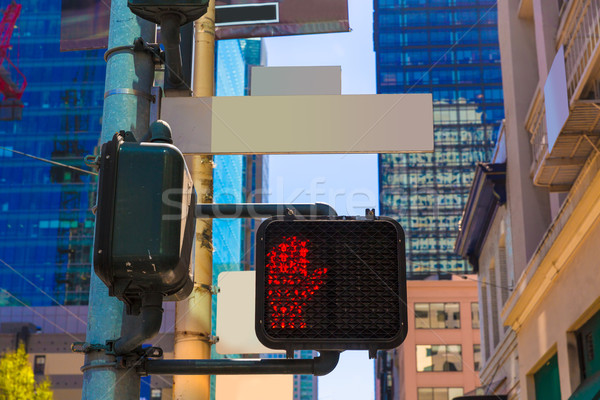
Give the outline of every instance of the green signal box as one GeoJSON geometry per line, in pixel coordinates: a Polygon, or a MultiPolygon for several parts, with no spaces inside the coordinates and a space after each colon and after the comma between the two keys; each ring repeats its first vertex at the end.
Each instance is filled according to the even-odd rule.
{"type": "Polygon", "coordinates": [[[118,134],[112,140],[104,144],[101,151],[94,251],[94,268],[96,273],[109,288],[109,294],[125,302],[129,313],[137,314],[143,293],[153,292],[177,300],[187,297],[193,288],[192,267],[195,232],[195,216],[196,194],[182,154],[175,146],[165,143],[143,143],[127,142],[118,134]]]}

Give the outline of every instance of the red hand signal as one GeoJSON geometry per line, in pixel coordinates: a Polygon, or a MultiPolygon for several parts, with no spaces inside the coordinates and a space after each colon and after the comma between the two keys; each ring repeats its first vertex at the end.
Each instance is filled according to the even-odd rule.
{"type": "Polygon", "coordinates": [[[308,268],[309,261],[307,257],[309,252],[307,245],[309,240],[301,240],[295,237],[283,237],[283,242],[276,246],[266,255],[267,261],[265,266],[267,278],[267,296],[271,313],[270,328],[306,328],[307,326],[304,320],[304,308],[314,295],[325,283],[324,279],[328,268],[316,268],[309,273],[308,268]]]}

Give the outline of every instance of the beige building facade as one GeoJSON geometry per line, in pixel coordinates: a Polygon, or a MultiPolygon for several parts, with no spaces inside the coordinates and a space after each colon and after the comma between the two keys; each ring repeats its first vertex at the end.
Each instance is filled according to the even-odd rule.
{"type": "Polygon", "coordinates": [[[483,363],[480,377],[489,394],[505,395],[508,399],[537,400],[571,400],[600,398],[600,166],[600,0],[498,0],[498,20],[506,117],[494,159],[478,168],[462,222],[456,249],[478,269],[483,363]]]}

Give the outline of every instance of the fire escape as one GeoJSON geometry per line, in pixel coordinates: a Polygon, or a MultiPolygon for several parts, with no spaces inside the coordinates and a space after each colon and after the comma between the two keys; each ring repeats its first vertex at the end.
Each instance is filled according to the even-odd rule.
{"type": "Polygon", "coordinates": [[[12,2],[4,11],[2,19],[0,22],[0,91],[4,97],[0,101],[0,120],[20,120],[22,116],[22,111],[23,105],[21,98],[27,84],[27,80],[23,74],[14,64],[7,53],[11,50],[10,41],[16,22],[21,10],[21,5],[12,2]]]}

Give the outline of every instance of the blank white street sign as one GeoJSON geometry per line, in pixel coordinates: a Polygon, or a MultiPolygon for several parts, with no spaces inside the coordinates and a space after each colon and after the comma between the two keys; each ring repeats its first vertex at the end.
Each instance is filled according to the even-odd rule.
{"type": "Polygon", "coordinates": [[[219,292],[217,296],[217,316],[216,335],[219,339],[215,346],[218,354],[244,354],[285,353],[285,351],[268,349],[259,342],[255,332],[255,271],[227,271],[219,274],[218,279],[219,292]]]}
{"type": "Polygon", "coordinates": [[[163,98],[160,118],[171,125],[175,145],[185,154],[298,154],[321,153],[384,153],[433,152],[433,118],[431,94],[382,94],[378,95],[317,95],[295,96],[256,96],[189,98],[163,98]]]}
{"type": "Polygon", "coordinates": [[[256,66],[251,68],[251,85],[250,94],[253,96],[271,96],[275,95],[279,96],[294,95],[341,95],[342,79],[341,70],[341,66],[309,66],[287,67],[266,67],[256,66]]]}

